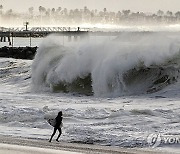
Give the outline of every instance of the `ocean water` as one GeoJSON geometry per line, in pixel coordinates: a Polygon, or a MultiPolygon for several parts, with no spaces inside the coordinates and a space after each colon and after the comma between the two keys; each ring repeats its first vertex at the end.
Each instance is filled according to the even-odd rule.
{"type": "Polygon", "coordinates": [[[63,133],[60,139],[64,142],[96,144],[103,145],[125,147],[141,147],[145,148],[150,147],[179,147],[180,125],[180,83],[179,79],[180,73],[180,35],[175,32],[159,32],[148,32],[129,33],[125,32],[116,37],[106,38],[93,38],[71,43],[62,43],[61,38],[56,35],[52,35],[45,38],[38,44],[39,47],[34,60],[27,60],[4,58],[0,58],[0,135],[6,135],[19,136],[40,139],[49,139],[53,129],[46,121],[46,117],[55,115],[61,110],[63,113],[63,133]],[[174,139],[174,142],[165,142],[164,136],[174,139]]]}

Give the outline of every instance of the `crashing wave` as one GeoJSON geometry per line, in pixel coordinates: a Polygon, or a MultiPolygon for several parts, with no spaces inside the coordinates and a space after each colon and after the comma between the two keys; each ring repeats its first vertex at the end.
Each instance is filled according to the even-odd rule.
{"type": "Polygon", "coordinates": [[[170,37],[166,34],[158,33],[149,34],[143,33],[138,36],[132,33],[127,35],[123,34],[112,41],[97,42],[91,41],[86,42],[86,41],[79,42],[68,47],[60,45],[57,37],[51,36],[48,37],[43,41],[38,50],[32,65],[32,78],[33,88],[36,90],[50,90],[54,92],[60,91],[61,92],[67,92],[78,93],[87,95],[104,96],[117,96],[144,93],[150,93],[158,91],[171,84],[179,80],[180,56],[180,45],[178,39],[170,37]]]}

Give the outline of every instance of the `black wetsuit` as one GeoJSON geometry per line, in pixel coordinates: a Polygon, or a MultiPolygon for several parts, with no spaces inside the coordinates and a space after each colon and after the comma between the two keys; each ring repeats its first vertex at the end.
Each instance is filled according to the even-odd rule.
{"type": "Polygon", "coordinates": [[[56,123],[55,128],[58,128],[56,129],[60,128],[60,126],[62,122],[62,116],[59,116],[59,115],[54,119],[56,119],[56,123]]]}
{"type": "Polygon", "coordinates": [[[54,129],[53,134],[52,134],[50,139],[49,141],[50,143],[57,130],[59,131],[59,134],[56,140],[57,142],[62,133],[61,127],[60,126],[62,122],[62,112],[59,112],[57,117],[55,118],[56,120],[56,126],[55,124],[54,129]]]}

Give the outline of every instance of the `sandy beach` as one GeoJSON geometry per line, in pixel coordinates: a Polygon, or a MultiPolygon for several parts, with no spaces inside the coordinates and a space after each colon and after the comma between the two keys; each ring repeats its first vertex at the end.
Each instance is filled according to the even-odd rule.
{"type": "Polygon", "coordinates": [[[87,153],[98,154],[96,153],[119,154],[172,154],[179,153],[176,151],[170,152],[166,152],[162,150],[154,149],[147,149],[121,148],[110,146],[103,146],[86,144],[70,143],[56,142],[54,141],[50,143],[46,140],[38,139],[33,139],[17,137],[5,136],[0,135],[0,154],[12,154],[10,153],[17,154],[15,153],[22,154],[31,154],[29,153],[38,154],[55,154],[59,153],[64,154],[74,154],[87,153]]]}
{"type": "Polygon", "coordinates": [[[10,153],[17,154],[32,154],[30,153],[39,154],[59,154],[57,153],[65,154],[69,153],[70,154],[78,154],[77,152],[73,152],[67,151],[69,152],[62,150],[47,149],[43,148],[32,147],[26,146],[15,145],[7,144],[0,144],[0,153],[3,154],[12,154],[10,153]]]}

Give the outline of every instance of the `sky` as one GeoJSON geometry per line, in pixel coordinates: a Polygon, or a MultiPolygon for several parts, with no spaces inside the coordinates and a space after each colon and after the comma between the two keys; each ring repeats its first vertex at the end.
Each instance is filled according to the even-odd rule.
{"type": "Polygon", "coordinates": [[[152,12],[156,13],[159,9],[164,11],[168,11],[169,10],[175,12],[179,11],[180,9],[180,0],[0,0],[0,5],[3,5],[3,10],[7,10],[11,8],[17,12],[25,12],[27,11],[29,7],[34,7],[35,10],[38,11],[38,6],[42,6],[46,8],[57,8],[59,7],[71,9],[78,8],[82,8],[86,6],[91,9],[94,9],[103,10],[103,8],[107,8],[107,10],[112,11],[119,11],[127,9],[129,9],[135,12],[138,11],[148,12],[152,12]]]}

